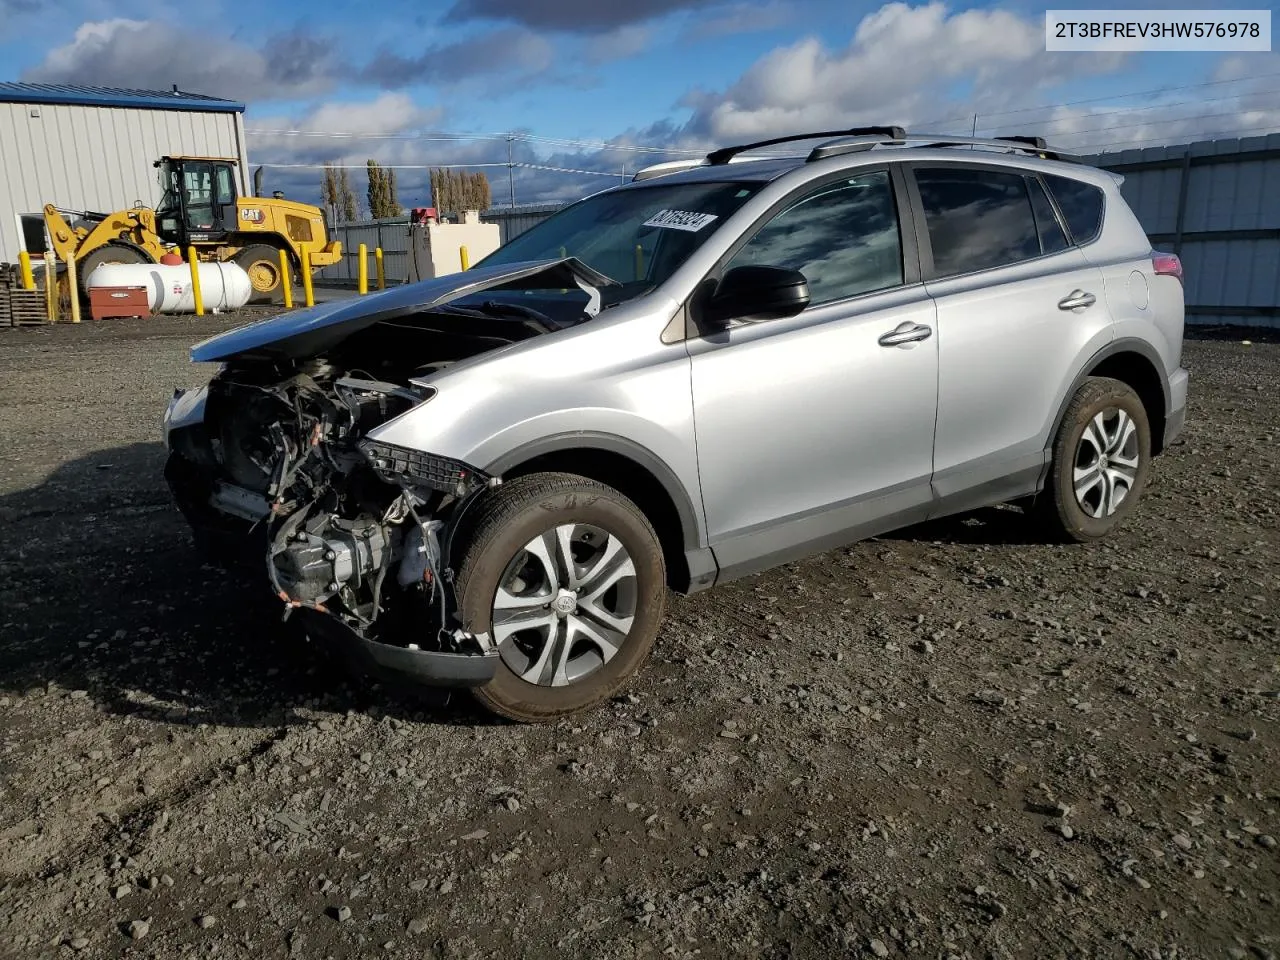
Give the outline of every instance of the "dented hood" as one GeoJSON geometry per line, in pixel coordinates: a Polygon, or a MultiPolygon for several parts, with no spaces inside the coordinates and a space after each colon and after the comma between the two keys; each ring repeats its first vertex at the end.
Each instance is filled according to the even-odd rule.
{"type": "Polygon", "coordinates": [[[552,289],[578,286],[591,297],[587,312],[593,314],[599,310],[599,288],[618,284],[573,256],[560,259],[485,266],[416,283],[399,286],[375,294],[319,304],[312,307],[291,311],[223,333],[200,343],[190,349],[193,362],[221,362],[245,355],[297,360],[322,353],[354,333],[378,322],[430,309],[483,290],[505,289],[552,289]]]}

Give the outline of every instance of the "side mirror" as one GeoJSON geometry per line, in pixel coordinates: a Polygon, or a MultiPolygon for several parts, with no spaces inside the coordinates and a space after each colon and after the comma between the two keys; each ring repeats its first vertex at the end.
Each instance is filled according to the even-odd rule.
{"type": "Polygon", "coordinates": [[[775,319],[797,315],[809,305],[810,297],[807,281],[803,274],[797,270],[763,265],[747,265],[731,269],[726,273],[705,303],[701,312],[702,319],[708,324],[720,330],[736,319],[775,319]]]}

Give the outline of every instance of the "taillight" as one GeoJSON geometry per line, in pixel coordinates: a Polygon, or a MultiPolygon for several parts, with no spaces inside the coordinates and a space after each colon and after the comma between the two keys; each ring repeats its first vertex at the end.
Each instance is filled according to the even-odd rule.
{"type": "Polygon", "coordinates": [[[1181,283],[1184,278],[1183,269],[1179,257],[1172,253],[1154,252],[1152,258],[1153,267],[1156,275],[1173,276],[1181,283]]]}

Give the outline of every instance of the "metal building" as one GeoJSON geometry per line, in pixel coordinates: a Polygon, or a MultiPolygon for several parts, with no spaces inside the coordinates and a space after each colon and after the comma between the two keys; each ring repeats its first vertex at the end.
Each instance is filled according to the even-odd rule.
{"type": "Polygon", "coordinates": [[[74,85],[0,82],[0,262],[13,262],[21,250],[43,251],[43,208],[46,203],[74,211],[110,212],[136,204],[155,206],[162,194],[153,163],[162,156],[178,155],[238,158],[242,194],[248,182],[242,103],[187,92],[105,88],[74,85]]]}

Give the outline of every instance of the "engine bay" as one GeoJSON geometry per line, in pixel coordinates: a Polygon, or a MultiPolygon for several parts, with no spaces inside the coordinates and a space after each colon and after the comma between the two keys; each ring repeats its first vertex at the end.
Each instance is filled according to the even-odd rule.
{"type": "Polygon", "coordinates": [[[559,328],[554,322],[528,308],[496,311],[487,303],[483,309],[453,306],[380,322],[356,333],[321,356],[301,360],[242,358],[227,362],[208,385],[201,427],[175,438],[168,478],[181,507],[195,528],[222,530],[265,546],[267,576],[287,615],[299,610],[333,619],[365,641],[417,650],[486,655],[489,641],[463,630],[452,595],[448,545],[462,515],[481,492],[499,481],[449,459],[367,440],[368,432],[430,399],[435,389],[417,382],[455,362],[559,328]]]}

